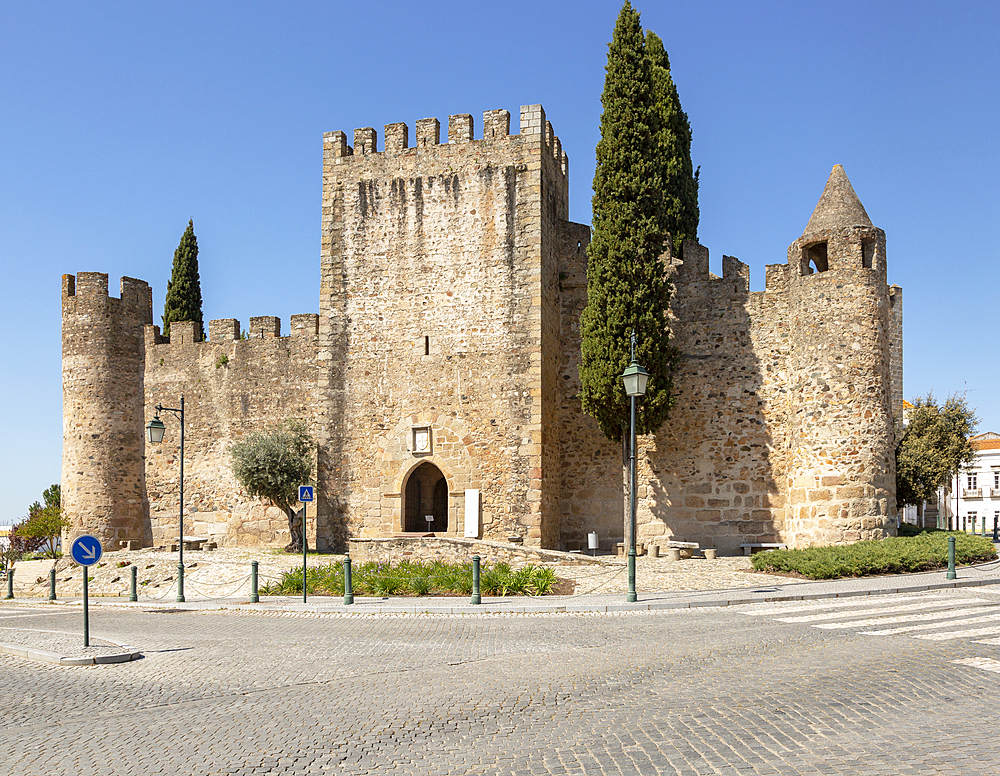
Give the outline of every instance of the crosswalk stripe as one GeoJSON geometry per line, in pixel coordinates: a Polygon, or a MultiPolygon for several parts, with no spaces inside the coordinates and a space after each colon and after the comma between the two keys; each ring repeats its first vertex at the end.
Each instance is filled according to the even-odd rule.
{"type": "Polygon", "coordinates": [[[1000,661],[992,658],[978,657],[966,658],[951,661],[953,664],[962,665],[978,668],[989,671],[1000,673],[1000,661]]]}
{"type": "Polygon", "coordinates": [[[968,629],[969,630],[930,634],[916,634],[913,638],[936,641],[950,640],[960,638],[965,638],[973,636],[1000,634],[1000,626],[993,626],[988,628],[968,629]]]}
{"type": "Polygon", "coordinates": [[[832,602],[827,599],[820,600],[806,604],[798,604],[789,606],[781,605],[740,612],[742,614],[750,616],[761,616],[827,609],[846,609],[870,606],[874,603],[881,601],[889,601],[900,602],[941,600],[944,596],[936,595],[914,594],[916,595],[882,596],[869,596],[861,597],[847,601],[842,599],[832,602]]]}
{"type": "Polygon", "coordinates": [[[841,612],[824,612],[808,615],[801,615],[793,617],[778,617],[778,621],[789,623],[802,623],[836,619],[854,616],[877,614],[891,614],[899,612],[909,612],[949,606],[954,604],[937,604],[916,603],[899,606],[889,604],[857,610],[849,613],[841,612]]]}
{"type": "Polygon", "coordinates": [[[1000,611],[992,614],[972,617],[961,617],[957,619],[907,626],[895,628],[861,631],[862,635],[894,635],[922,630],[928,630],[959,627],[1000,620],[1000,611]]]}
{"type": "Polygon", "coordinates": [[[814,627],[821,629],[831,629],[874,626],[888,624],[936,620],[961,617],[981,613],[984,608],[992,605],[985,601],[967,608],[957,609],[946,609],[925,613],[917,613],[886,617],[876,617],[858,620],[852,620],[841,623],[818,623],[814,627]]]}

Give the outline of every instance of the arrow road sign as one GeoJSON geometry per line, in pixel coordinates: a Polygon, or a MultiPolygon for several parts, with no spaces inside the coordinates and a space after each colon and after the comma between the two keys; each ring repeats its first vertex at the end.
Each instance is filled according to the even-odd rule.
{"type": "Polygon", "coordinates": [[[90,566],[96,564],[102,556],[103,550],[100,540],[91,535],[81,535],[74,540],[71,546],[71,555],[75,562],[82,566],[90,566]]]}
{"type": "Polygon", "coordinates": [[[314,486],[299,486],[298,495],[300,502],[306,503],[314,501],[314,486]]]}

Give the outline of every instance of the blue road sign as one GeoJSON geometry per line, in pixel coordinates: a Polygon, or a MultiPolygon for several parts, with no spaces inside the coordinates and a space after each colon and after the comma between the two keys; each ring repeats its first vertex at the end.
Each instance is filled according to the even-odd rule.
{"type": "Polygon", "coordinates": [[[314,486],[299,486],[299,501],[305,503],[314,501],[314,486]]]}
{"type": "Polygon", "coordinates": [[[95,564],[102,558],[103,550],[100,540],[91,535],[81,535],[74,540],[71,546],[71,554],[74,561],[83,566],[90,566],[95,564]]]}

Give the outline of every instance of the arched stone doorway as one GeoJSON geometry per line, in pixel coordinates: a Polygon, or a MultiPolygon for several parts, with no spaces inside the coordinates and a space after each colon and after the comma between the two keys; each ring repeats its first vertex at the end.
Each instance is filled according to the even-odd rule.
{"type": "Polygon", "coordinates": [[[448,530],[448,486],[445,477],[438,467],[426,461],[416,467],[408,477],[404,493],[403,513],[404,517],[402,528],[404,532],[426,532],[443,533],[448,530]],[[427,521],[426,516],[433,516],[433,521],[427,521]]]}

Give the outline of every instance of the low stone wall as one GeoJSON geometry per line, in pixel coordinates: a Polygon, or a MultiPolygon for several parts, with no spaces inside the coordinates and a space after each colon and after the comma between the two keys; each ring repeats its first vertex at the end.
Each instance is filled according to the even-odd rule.
{"type": "MultiPolygon", "coordinates": [[[[255,501],[239,504],[232,510],[186,512],[184,519],[185,536],[203,537],[214,541],[221,547],[283,548],[291,541],[286,514],[276,507],[255,501]]],[[[161,513],[151,515],[153,546],[158,547],[168,546],[178,535],[178,514],[161,513]]],[[[315,547],[315,517],[310,513],[308,528],[310,548],[315,547]]]]}
{"type": "Polygon", "coordinates": [[[471,562],[473,555],[479,555],[483,563],[506,563],[515,568],[529,564],[542,565],[584,565],[601,564],[601,559],[581,554],[549,550],[512,544],[457,538],[433,537],[394,537],[390,538],[349,538],[349,549],[353,564],[360,564],[370,561],[398,563],[403,560],[426,562],[439,561],[460,563],[471,562]]]}

